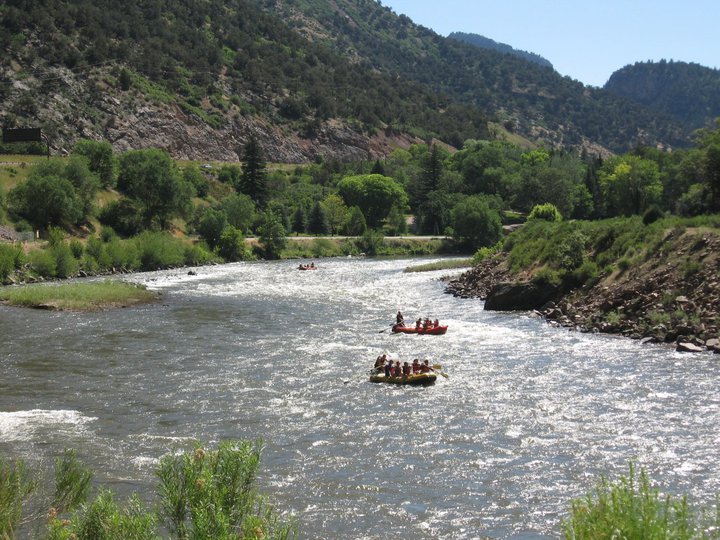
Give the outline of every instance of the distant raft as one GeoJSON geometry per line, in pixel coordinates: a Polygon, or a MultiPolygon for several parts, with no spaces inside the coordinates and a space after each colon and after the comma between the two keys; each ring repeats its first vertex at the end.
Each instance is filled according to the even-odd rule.
{"type": "Polygon", "coordinates": [[[392,332],[395,333],[418,334],[435,335],[441,335],[447,333],[448,325],[442,326],[443,325],[426,328],[422,326],[418,328],[415,326],[406,326],[396,324],[392,326],[392,332]]]}
{"type": "Polygon", "coordinates": [[[377,383],[384,383],[400,385],[431,385],[435,383],[437,376],[435,373],[417,373],[406,376],[393,376],[387,377],[383,374],[374,374],[370,376],[370,382],[377,383]]]}

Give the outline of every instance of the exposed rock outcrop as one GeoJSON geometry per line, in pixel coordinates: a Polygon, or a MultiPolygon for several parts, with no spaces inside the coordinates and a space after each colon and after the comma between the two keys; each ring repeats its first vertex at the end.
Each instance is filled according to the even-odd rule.
{"type": "Polygon", "coordinates": [[[484,309],[498,311],[529,310],[539,309],[553,299],[558,295],[558,289],[548,285],[543,285],[533,282],[517,282],[513,283],[505,282],[501,282],[494,286],[488,294],[485,302],[484,309]]]}
{"type": "MultiPolygon", "coordinates": [[[[720,234],[716,231],[689,230],[681,234],[669,233],[661,250],[648,254],[642,262],[622,272],[616,271],[592,286],[566,292],[540,307],[535,307],[536,302],[524,301],[522,291],[528,292],[527,284],[518,284],[511,288],[504,284],[519,279],[509,271],[503,253],[484,261],[448,284],[446,292],[466,298],[478,298],[486,301],[486,309],[521,310],[534,310],[552,324],[582,331],[615,333],[649,342],[673,343],[679,351],[708,350],[720,353],[720,234]],[[498,297],[516,299],[508,302],[498,301],[498,297]]],[[[529,276],[520,276],[522,283],[527,283],[529,276]]]]}

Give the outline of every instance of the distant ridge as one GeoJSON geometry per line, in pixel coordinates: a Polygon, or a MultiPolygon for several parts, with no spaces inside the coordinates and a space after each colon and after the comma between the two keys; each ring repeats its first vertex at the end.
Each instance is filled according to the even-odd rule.
{"type": "Polygon", "coordinates": [[[716,118],[720,117],[720,70],[707,67],[695,63],[662,60],[658,62],[638,62],[633,65],[629,65],[613,73],[603,89],[611,93],[635,101],[643,106],[671,116],[681,123],[689,130],[713,126],[716,118]]]}
{"type": "Polygon", "coordinates": [[[535,53],[525,51],[516,49],[507,44],[497,42],[491,39],[478,34],[458,32],[454,32],[448,35],[448,38],[467,43],[480,48],[495,50],[500,52],[512,54],[519,57],[542,66],[554,69],[552,63],[543,57],[535,53]]]}

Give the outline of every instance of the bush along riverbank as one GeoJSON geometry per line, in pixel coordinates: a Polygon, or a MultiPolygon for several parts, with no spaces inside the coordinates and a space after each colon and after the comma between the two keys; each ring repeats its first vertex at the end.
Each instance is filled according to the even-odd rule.
{"type": "Polygon", "coordinates": [[[256,239],[233,238],[229,245],[224,244],[218,249],[210,249],[204,241],[193,241],[186,237],[177,237],[167,232],[145,232],[127,239],[121,239],[110,229],[103,229],[100,235],[84,240],[77,238],[65,239],[63,230],[51,228],[47,241],[28,244],[0,242],[0,285],[27,284],[41,281],[200,266],[211,264],[262,259],[278,259],[359,256],[413,256],[457,253],[458,248],[453,240],[440,238],[424,239],[408,237],[385,237],[373,230],[360,237],[283,237],[271,247],[256,239]]]}
{"type": "Polygon", "coordinates": [[[447,292],[459,296],[485,299],[486,310],[535,310],[552,324],[582,331],[619,334],[644,341],[674,344],[678,350],[694,352],[709,350],[720,352],[719,330],[720,318],[720,215],[685,219],[670,217],[647,223],[638,217],[589,222],[551,222],[534,219],[507,237],[502,245],[476,256],[477,265],[447,285],[447,292]]]}

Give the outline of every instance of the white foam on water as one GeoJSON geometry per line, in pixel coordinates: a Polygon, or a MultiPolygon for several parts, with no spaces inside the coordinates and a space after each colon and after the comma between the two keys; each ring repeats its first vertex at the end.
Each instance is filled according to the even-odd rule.
{"type": "Polygon", "coordinates": [[[34,409],[11,412],[0,412],[0,439],[7,441],[31,441],[42,431],[48,428],[60,428],[66,431],[68,430],[83,431],[86,425],[98,419],[86,416],[75,410],[54,410],[34,409]]]}

